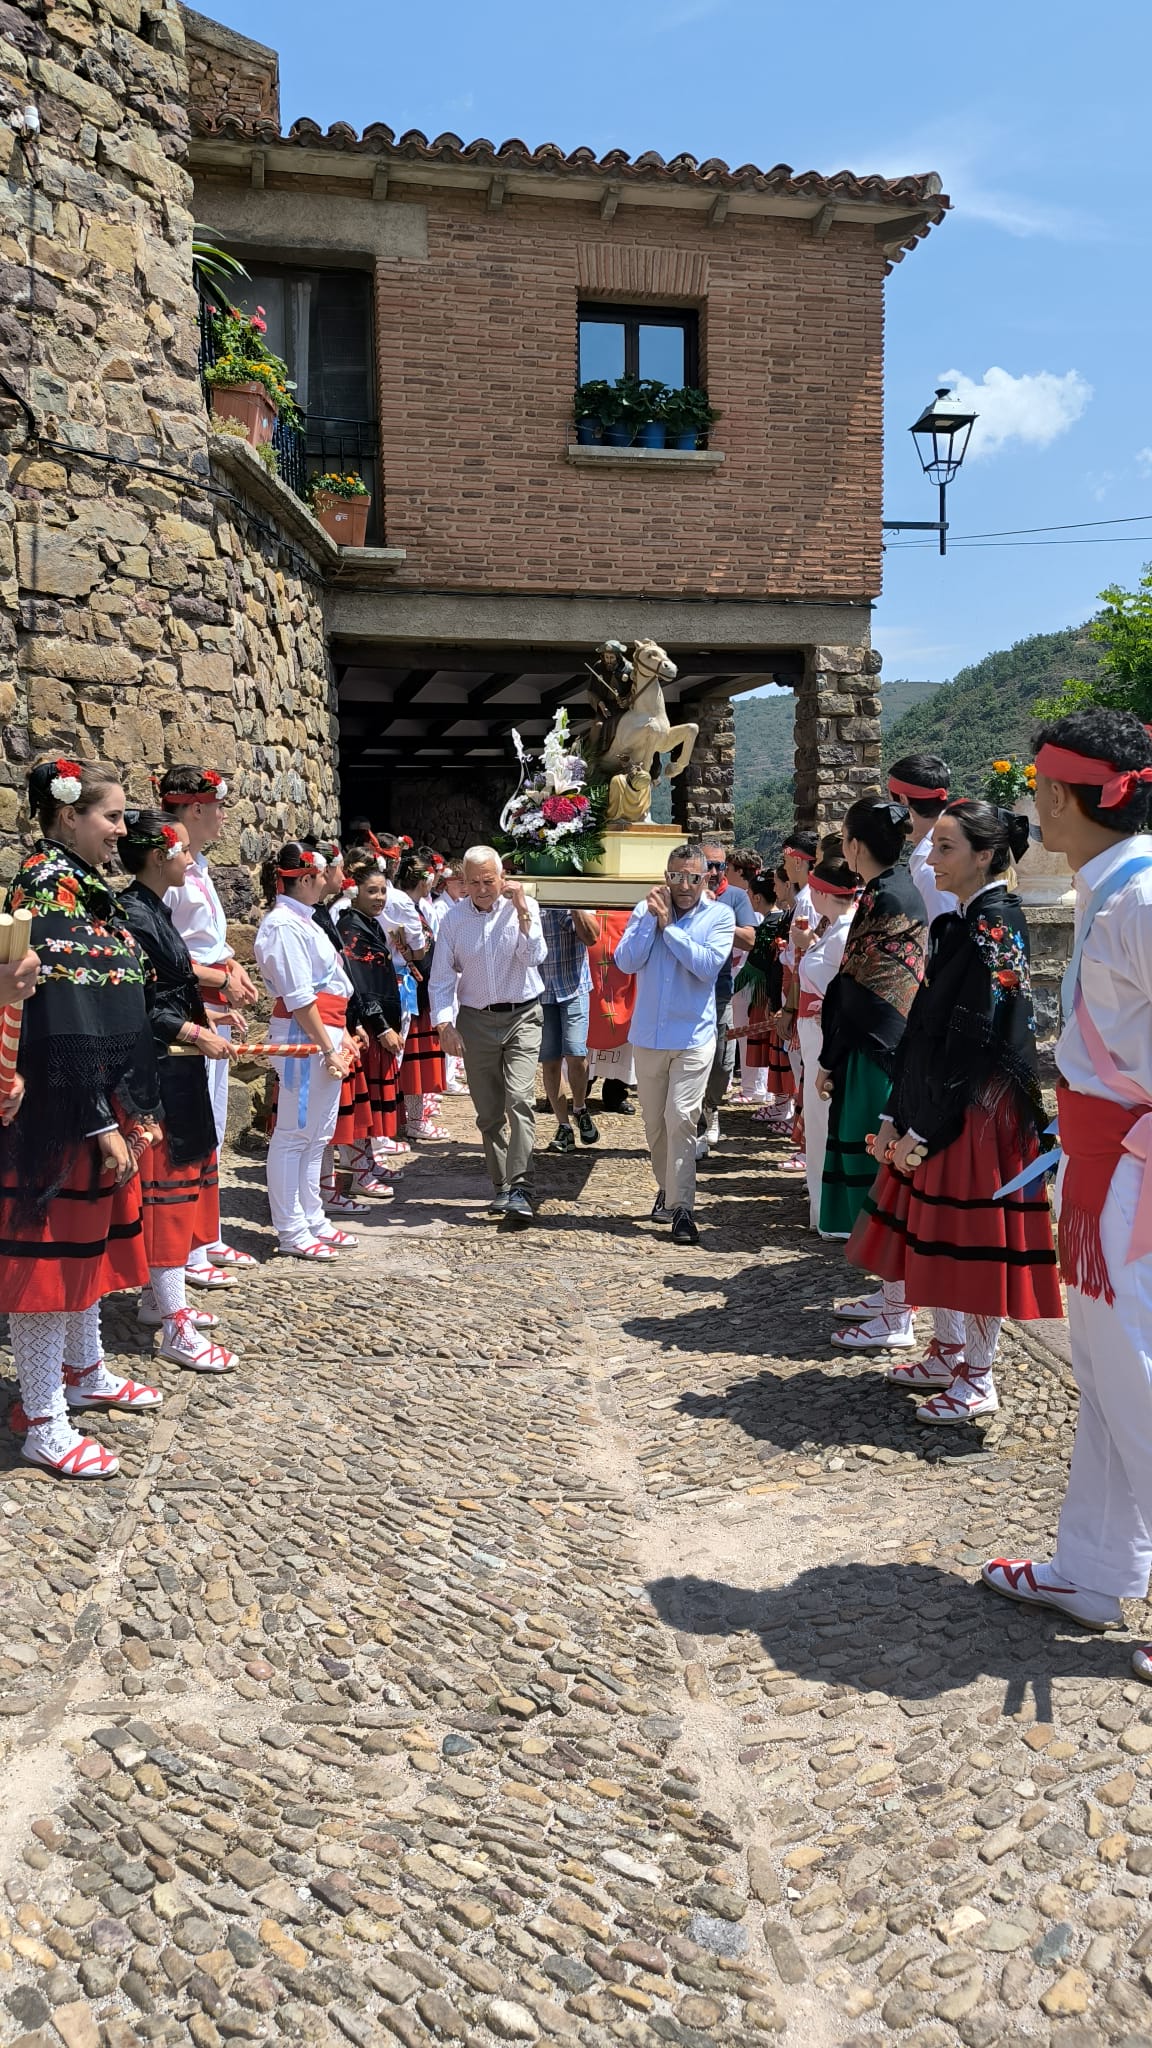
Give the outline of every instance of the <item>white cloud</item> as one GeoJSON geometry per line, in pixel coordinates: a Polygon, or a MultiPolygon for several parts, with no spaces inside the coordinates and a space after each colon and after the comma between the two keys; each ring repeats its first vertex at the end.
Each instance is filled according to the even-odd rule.
{"type": "Polygon", "coordinates": [[[1152,447],[1146,447],[1137,451],[1135,459],[1139,467],[1146,476],[1152,473],[1152,447]]]}
{"type": "Polygon", "coordinates": [[[941,116],[929,126],[914,129],[902,140],[895,136],[877,148],[868,138],[857,145],[854,158],[890,176],[905,175],[912,169],[936,169],[953,204],[956,220],[979,222],[1015,237],[1087,241],[1107,239],[1112,231],[1105,221],[1083,208],[1063,205],[1050,197],[1052,179],[1047,140],[1040,149],[1017,127],[1009,130],[971,108],[941,116]]]}
{"type": "Polygon", "coordinates": [[[1010,443],[1019,442],[1035,448],[1045,448],[1079,420],[1093,395],[1091,386],[1076,369],[1060,375],[1046,371],[1015,376],[1000,367],[990,367],[979,382],[956,370],[947,371],[940,381],[950,386],[961,405],[979,415],[969,444],[972,457],[992,455],[1010,443]]]}

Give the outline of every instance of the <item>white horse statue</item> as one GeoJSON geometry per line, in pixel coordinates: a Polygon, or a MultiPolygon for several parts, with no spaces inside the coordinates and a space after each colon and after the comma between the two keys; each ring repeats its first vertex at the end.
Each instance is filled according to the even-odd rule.
{"type": "Polygon", "coordinates": [[[651,639],[635,643],[631,655],[632,674],[628,693],[598,766],[610,776],[657,778],[661,772],[661,754],[671,754],[666,771],[673,778],[687,767],[700,728],[694,723],[671,724],[661,685],[675,680],[678,670],[663,648],[651,639]]]}

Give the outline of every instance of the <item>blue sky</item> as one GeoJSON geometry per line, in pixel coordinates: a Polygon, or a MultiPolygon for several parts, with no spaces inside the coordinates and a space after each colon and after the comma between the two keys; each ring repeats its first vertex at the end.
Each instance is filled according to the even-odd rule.
{"type": "MultiPolygon", "coordinates": [[[[899,519],[936,516],[906,429],[948,371],[970,379],[983,420],[949,506],[953,536],[1152,514],[1152,401],[1147,370],[1152,271],[1146,198],[1147,100],[1152,15],[1145,0],[1112,0],[1105,13],[1073,0],[974,0],[959,14],[894,15],[842,0],[811,8],[775,0],[584,0],[579,9],[525,0],[437,0],[436,6],[385,9],[359,0],[214,0],[206,11],[280,50],[284,125],[300,115],[475,136],[676,154],[858,173],[939,170],[956,210],[892,275],[888,287],[886,515],[899,519]]],[[[992,649],[1087,617],[1106,582],[1134,582],[1152,551],[1152,521],[1080,535],[1105,544],[954,548],[942,562],[933,547],[891,549],[874,633],[889,676],[944,677],[992,649]]]]}

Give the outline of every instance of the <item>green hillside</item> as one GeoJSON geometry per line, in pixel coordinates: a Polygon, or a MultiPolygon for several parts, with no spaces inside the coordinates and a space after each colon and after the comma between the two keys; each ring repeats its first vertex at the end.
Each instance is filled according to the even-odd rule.
{"type": "MultiPolygon", "coordinates": [[[[1068,678],[1092,679],[1099,668],[1102,650],[1089,636],[1087,624],[1054,633],[1031,636],[958,672],[951,682],[938,685],[897,681],[885,684],[882,691],[883,759],[886,765],[903,754],[922,751],[941,754],[949,764],[955,789],[972,793],[980,791],[993,758],[1030,759],[1039,700],[1056,697],[1068,678]]],[[[774,851],[792,820],[791,697],[747,701],[736,705],[736,835],[738,843],[757,845],[766,853],[774,851]]]]}
{"type": "MultiPolygon", "coordinates": [[[[788,692],[779,696],[737,699],[734,705],[736,741],[735,800],[738,807],[753,798],[765,783],[793,773],[794,696],[788,692]]],[[[942,686],[932,682],[895,679],[882,685],[882,722],[887,727],[942,686]]]]}

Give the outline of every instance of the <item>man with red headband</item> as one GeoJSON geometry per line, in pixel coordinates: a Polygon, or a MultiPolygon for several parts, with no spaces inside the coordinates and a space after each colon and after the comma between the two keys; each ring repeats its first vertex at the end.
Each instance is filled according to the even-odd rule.
{"type": "Polygon", "coordinates": [[[888,791],[893,800],[906,804],[910,815],[912,845],[909,857],[909,872],[924,903],[929,928],[936,917],[957,911],[956,896],[938,889],[930,861],[933,827],[949,798],[949,770],[941,757],[928,754],[909,754],[896,761],[889,770],[888,791]]]}
{"type": "MultiPolygon", "coordinates": [[[[1057,1048],[1060,1149],[1060,1260],[1066,1282],[1073,1368],[1081,1399],[1070,1473],[1052,1561],[995,1558],[982,1571],[989,1587],[1018,1601],[1057,1608],[1092,1630],[1124,1625],[1120,1600],[1146,1598],[1152,1564],[1152,840],[1147,830],[1152,799],[1152,736],[1133,714],[1102,708],[1075,713],[1044,729],[1036,745],[1036,808],[1046,849],[1065,853],[1076,875],[1075,944],[1062,989],[1064,1029],[1057,1048]]],[[[1139,1677],[1152,1681],[1152,1648],[1135,1651],[1132,1665],[1139,1677]]]]}
{"type": "MultiPolygon", "coordinates": [[[[186,829],[192,860],[182,888],[167,890],[164,900],[176,929],[191,956],[212,1030],[229,1042],[234,1028],[244,1031],[241,1009],[256,1002],[259,993],[229,944],[225,914],[208,867],[207,851],[220,836],[229,784],[217,769],[177,764],[166,770],[158,786],[161,812],[186,829]]],[[[215,1245],[193,1249],[185,1275],[188,1283],[204,1290],[233,1285],[235,1271],[255,1266],[255,1258],[219,1240],[215,1245]]],[[[225,1059],[208,1063],[208,1077],[218,1149],[222,1154],[227,1123],[229,1062],[225,1059]]]]}

